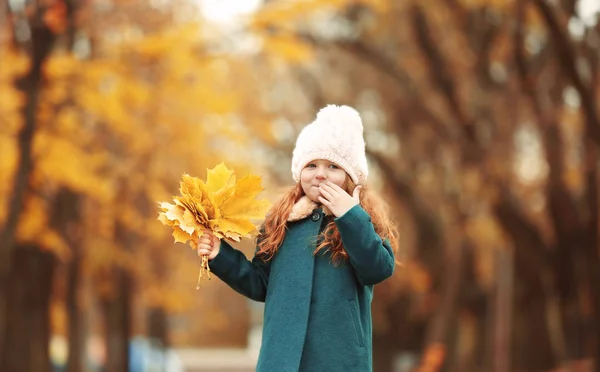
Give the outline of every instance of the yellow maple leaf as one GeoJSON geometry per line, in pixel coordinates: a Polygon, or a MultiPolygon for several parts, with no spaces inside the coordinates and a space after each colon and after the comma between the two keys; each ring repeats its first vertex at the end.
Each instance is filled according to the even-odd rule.
{"type": "Polygon", "coordinates": [[[163,223],[163,224],[168,226],[172,226],[172,221],[167,218],[164,213],[159,213],[158,220],[163,223]]]}
{"type": "MultiPolygon", "coordinates": [[[[163,202],[158,203],[160,210],[158,220],[165,225],[172,228],[175,242],[188,243],[191,248],[195,249],[197,240],[204,234],[204,230],[209,230],[220,239],[227,238],[238,242],[257,229],[253,221],[262,219],[269,206],[268,201],[255,199],[262,190],[260,177],[249,175],[237,181],[234,172],[221,163],[214,168],[207,170],[207,182],[183,173],[180,185],[180,196],[174,197],[174,204],[163,202]]],[[[210,270],[207,256],[203,256],[198,281],[203,278],[210,278],[210,270]]]]}
{"type": "Polygon", "coordinates": [[[172,221],[176,220],[179,221],[183,216],[184,208],[178,205],[175,205],[170,208],[169,208],[165,214],[165,215],[168,219],[172,221]]]}
{"type": "Polygon", "coordinates": [[[184,173],[180,185],[180,196],[174,197],[174,204],[163,202],[159,203],[160,212],[158,219],[163,224],[173,228],[175,240],[185,243],[189,240],[197,240],[206,228],[211,231],[219,238],[226,238],[239,241],[257,229],[253,221],[262,219],[269,206],[268,201],[255,199],[262,190],[260,176],[249,175],[237,180],[233,171],[228,169],[222,162],[212,169],[207,170],[207,183],[197,178],[184,173]]]}
{"type": "Polygon", "coordinates": [[[180,228],[187,233],[191,235],[192,234],[196,231],[201,230],[202,228],[203,227],[198,224],[194,215],[190,210],[186,209],[183,213],[182,217],[180,221],[180,228]]]}
{"type": "Polygon", "coordinates": [[[237,242],[239,242],[242,238],[242,236],[238,233],[230,232],[226,232],[225,235],[225,237],[233,240],[237,242]]]}
{"type": "Polygon", "coordinates": [[[183,174],[180,186],[180,194],[188,196],[194,199],[201,200],[204,190],[203,183],[198,179],[187,174],[183,174]]]}
{"type": "Polygon", "coordinates": [[[223,234],[227,236],[227,233],[235,233],[240,235],[245,236],[255,230],[255,226],[250,220],[243,218],[223,218],[215,222],[214,230],[223,234]]]}
{"type": "Polygon", "coordinates": [[[183,204],[190,209],[195,209],[198,213],[203,215],[206,220],[213,218],[216,213],[215,204],[210,195],[207,189],[207,185],[201,180],[186,174],[184,174],[182,178],[180,189],[181,196],[175,199],[178,202],[183,204]]]}
{"type": "Polygon", "coordinates": [[[239,180],[234,194],[224,202],[220,209],[223,218],[238,218],[261,219],[263,218],[269,206],[269,202],[265,200],[258,201],[254,199],[263,189],[261,186],[261,178],[257,176],[249,175],[239,180]]]}
{"type": "Polygon", "coordinates": [[[207,170],[207,175],[206,190],[210,193],[215,193],[223,189],[232,187],[236,184],[236,179],[234,173],[230,170],[222,163],[221,163],[211,170],[207,170]]]}
{"type": "Polygon", "coordinates": [[[173,226],[173,234],[172,234],[175,240],[175,242],[180,242],[185,244],[191,238],[190,234],[189,234],[183,230],[178,226],[173,226]]]}

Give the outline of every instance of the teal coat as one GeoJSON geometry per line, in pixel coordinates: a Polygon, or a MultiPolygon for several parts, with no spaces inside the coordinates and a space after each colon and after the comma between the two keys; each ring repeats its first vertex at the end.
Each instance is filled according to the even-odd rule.
{"type": "Polygon", "coordinates": [[[272,260],[265,262],[256,256],[250,261],[239,251],[222,241],[220,252],[210,263],[210,270],[236,291],[255,301],[265,301],[263,337],[256,372],[372,372],[372,331],[371,304],[374,285],[391,276],[394,269],[394,256],[391,247],[376,234],[369,215],[358,204],[340,217],[334,219],[349,257],[349,262],[334,266],[328,254],[313,255],[317,237],[332,216],[326,216],[321,209],[316,209],[307,217],[298,221],[288,222],[288,230],[283,243],[272,260]]]}

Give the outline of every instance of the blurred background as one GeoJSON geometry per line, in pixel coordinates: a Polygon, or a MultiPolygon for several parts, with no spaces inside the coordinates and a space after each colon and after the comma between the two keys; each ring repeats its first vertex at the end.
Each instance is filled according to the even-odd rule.
{"type": "MultiPolygon", "coordinates": [[[[207,170],[223,161],[240,176],[250,172],[263,177],[264,197],[273,200],[292,184],[290,161],[296,135],[326,103],[356,106],[363,117],[370,169],[370,186],[384,195],[401,230],[400,265],[392,278],[375,287],[374,310],[374,372],[493,371],[600,371],[599,147],[600,143],[600,1],[594,0],[67,0],[0,0],[0,372],[100,371],[196,371],[253,372],[260,342],[262,305],[245,299],[215,278],[195,289],[200,260],[188,246],[173,243],[170,229],[158,222],[157,203],[176,196],[183,172],[205,179],[207,170]]],[[[254,242],[248,238],[236,246],[251,256],[254,242]]]]}

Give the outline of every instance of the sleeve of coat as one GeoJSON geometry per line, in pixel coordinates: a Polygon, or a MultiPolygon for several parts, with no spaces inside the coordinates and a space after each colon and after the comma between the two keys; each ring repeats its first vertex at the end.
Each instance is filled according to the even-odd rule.
{"type": "Polygon", "coordinates": [[[222,240],[219,253],[209,263],[209,267],[212,272],[234,290],[243,295],[253,300],[257,301],[264,302],[266,296],[269,274],[270,264],[255,256],[250,262],[243,253],[222,240]]]}
{"type": "Polygon", "coordinates": [[[395,262],[393,250],[387,240],[384,242],[376,233],[369,214],[360,206],[356,205],[343,215],[334,220],[339,230],[345,250],[348,254],[350,263],[353,267],[360,283],[364,285],[373,285],[381,282],[389,277],[393,274],[395,262]]]}

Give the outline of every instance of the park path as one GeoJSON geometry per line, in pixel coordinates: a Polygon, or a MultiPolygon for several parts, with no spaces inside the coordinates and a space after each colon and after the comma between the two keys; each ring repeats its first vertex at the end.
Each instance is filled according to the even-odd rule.
{"type": "Polygon", "coordinates": [[[254,372],[255,370],[257,355],[245,349],[180,349],[176,351],[185,372],[254,372]]]}

